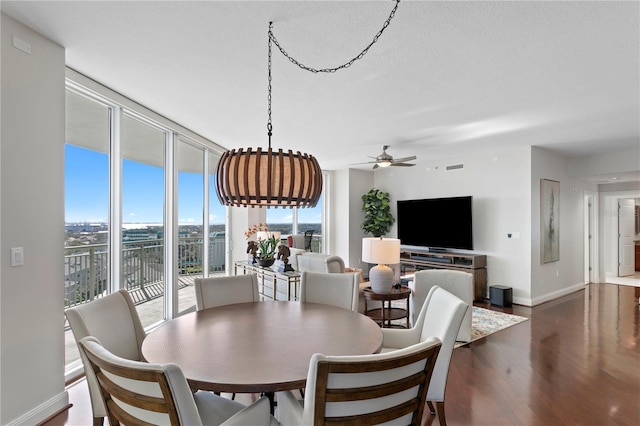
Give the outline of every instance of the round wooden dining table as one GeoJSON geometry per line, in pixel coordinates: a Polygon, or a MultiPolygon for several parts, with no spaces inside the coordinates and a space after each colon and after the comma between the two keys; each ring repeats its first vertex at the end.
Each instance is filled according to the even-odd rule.
{"type": "Polygon", "coordinates": [[[181,368],[192,388],[217,392],[244,393],[267,393],[304,388],[311,356],[315,353],[330,355],[356,355],[377,353],[382,347],[382,330],[373,320],[359,313],[323,304],[277,301],[258,302],[227,305],[190,313],[169,321],[154,330],[144,339],[141,350],[144,360],[153,363],[175,363],[181,368]]]}

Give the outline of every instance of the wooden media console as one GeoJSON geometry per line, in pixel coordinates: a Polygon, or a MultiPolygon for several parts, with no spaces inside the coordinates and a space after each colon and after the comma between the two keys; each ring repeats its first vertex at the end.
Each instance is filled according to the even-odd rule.
{"type": "Polygon", "coordinates": [[[487,280],[486,255],[471,254],[452,252],[431,252],[427,250],[411,249],[401,248],[401,261],[402,275],[411,274],[419,270],[432,269],[441,269],[456,270],[472,274],[474,287],[474,301],[480,301],[487,297],[487,280]]]}

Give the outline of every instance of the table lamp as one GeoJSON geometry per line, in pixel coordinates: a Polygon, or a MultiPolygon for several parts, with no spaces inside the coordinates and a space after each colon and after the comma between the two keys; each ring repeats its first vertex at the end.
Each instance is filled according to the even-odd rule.
{"type": "Polygon", "coordinates": [[[369,271],[369,279],[372,291],[376,293],[390,293],[394,284],[394,273],[392,269],[384,264],[396,264],[400,263],[400,240],[391,238],[373,237],[375,238],[363,238],[362,251],[362,262],[378,264],[369,271]]]}

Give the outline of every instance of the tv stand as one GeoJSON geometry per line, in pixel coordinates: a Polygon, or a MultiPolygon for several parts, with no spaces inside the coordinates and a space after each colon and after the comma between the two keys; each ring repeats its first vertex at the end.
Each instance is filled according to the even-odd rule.
{"type": "Polygon", "coordinates": [[[401,265],[403,274],[410,274],[420,270],[431,269],[441,269],[456,270],[472,274],[474,287],[474,301],[481,301],[486,297],[487,285],[486,255],[472,254],[443,251],[439,251],[401,248],[401,265]]]}
{"type": "Polygon", "coordinates": [[[440,248],[430,248],[429,247],[428,252],[433,253],[446,253],[447,251],[446,249],[440,248]]]}

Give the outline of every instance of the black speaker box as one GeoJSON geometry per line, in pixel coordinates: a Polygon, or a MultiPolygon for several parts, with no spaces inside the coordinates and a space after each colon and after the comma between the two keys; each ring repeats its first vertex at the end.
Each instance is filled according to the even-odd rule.
{"type": "Polygon", "coordinates": [[[492,305],[496,305],[504,307],[512,307],[512,288],[510,287],[497,285],[490,287],[490,302],[492,305]]]}

